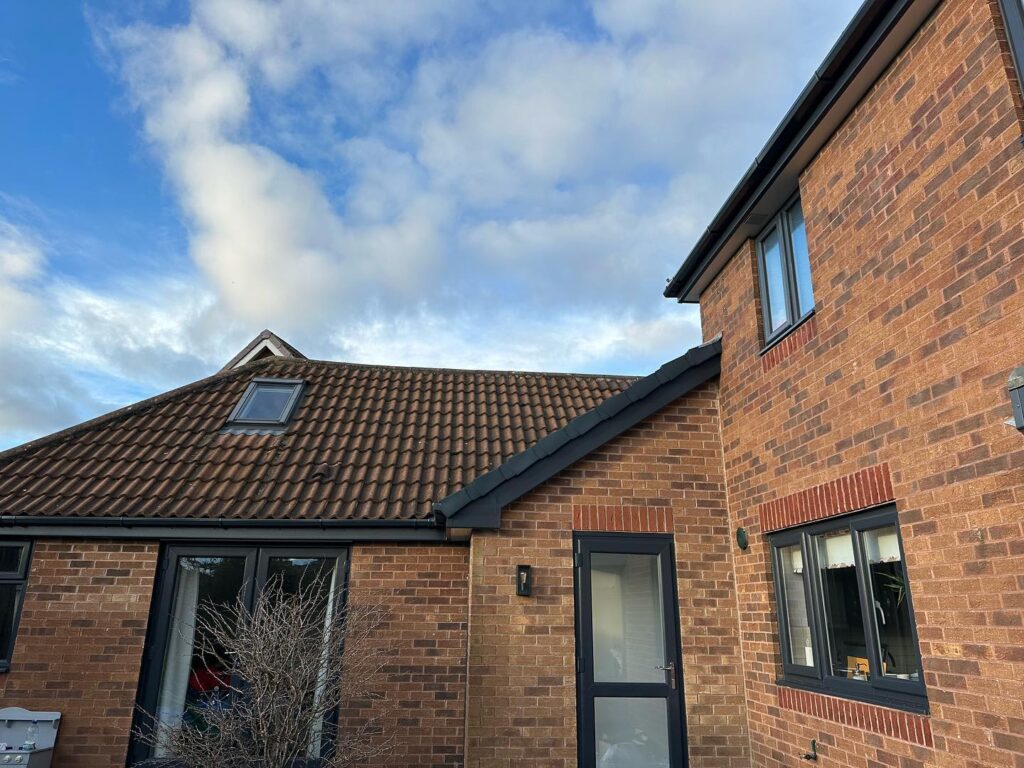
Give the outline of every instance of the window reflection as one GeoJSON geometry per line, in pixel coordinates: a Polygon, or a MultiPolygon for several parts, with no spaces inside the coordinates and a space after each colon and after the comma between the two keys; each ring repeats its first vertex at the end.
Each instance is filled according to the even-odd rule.
{"type": "Polygon", "coordinates": [[[849,528],[844,528],[815,536],[818,558],[819,572],[829,653],[829,660],[831,674],[865,682],[871,678],[853,547],[853,541],[849,528]]]}
{"type": "Polygon", "coordinates": [[[895,525],[863,532],[863,544],[869,570],[873,607],[878,630],[879,654],[882,664],[882,676],[900,679],[918,679],[919,674],[916,645],[913,639],[911,616],[907,593],[904,565],[900,551],[898,535],[895,525]]]}

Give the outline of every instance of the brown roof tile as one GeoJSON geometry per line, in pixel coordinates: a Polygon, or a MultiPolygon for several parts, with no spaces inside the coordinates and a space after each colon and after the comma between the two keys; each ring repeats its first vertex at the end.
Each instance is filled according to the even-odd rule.
{"type": "Polygon", "coordinates": [[[233,369],[46,438],[0,454],[0,515],[142,517],[420,519],[432,516],[431,504],[533,444],[540,438],[628,387],[636,379],[613,376],[386,367],[273,357],[233,369]],[[283,434],[228,434],[221,430],[249,382],[258,375],[305,380],[305,393],[283,434]],[[324,464],[328,472],[318,475],[313,471],[324,464]]]}

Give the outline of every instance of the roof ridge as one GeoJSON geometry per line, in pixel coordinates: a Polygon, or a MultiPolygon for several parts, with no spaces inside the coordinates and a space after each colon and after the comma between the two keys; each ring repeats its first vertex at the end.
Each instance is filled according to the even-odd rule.
{"type": "Polygon", "coordinates": [[[209,376],[188,383],[179,387],[136,402],[58,431],[0,452],[0,463],[16,458],[40,448],[60,442],[126,417],[143,412],[148,409],[221,382],[259,367],[266,366],[275,358],[266,358],[249,362],[236,368],[219,371],[209,376]]]}
{"type": "Polygon", "coordinates": [[[440,373],[490,374],[499,375],[532,376],[554,376],[570,378],[609,379],[634,381],[641,379],[642,375],[590,373],[558,371],[538,371],[503,369],[484,369],[440,367],[391,365],[315,359],[279,358],[268,358],[269,362],[276,365],[322,365],[336,367],[348,367],[377,370],[416,371],[440,373]]]}

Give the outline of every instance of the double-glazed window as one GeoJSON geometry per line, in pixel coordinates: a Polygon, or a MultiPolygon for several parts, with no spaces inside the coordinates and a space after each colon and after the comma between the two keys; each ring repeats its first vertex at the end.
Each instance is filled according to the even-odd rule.
{"type": "Polygon", "coordinates": [[[794,198],[778,213],[758,238],[757,245],[765,341],[768,345],[784,335],[814,310],[814,299],[804,218],[799,198],[794,198]]]}
{"type": "MultiPolygon", "coordinates": [[[[152,659],[145,671],[139,697],[140,708],[154,715],[156,729],[185,722],[201,722],[203,710],[211,706],[227,706],[230,700],[232,680],[221,662],[222,654],[211,652],[211,639],[203,636],[204,622],[199,620],[204,612],[229,607],[241,599],[250,611],[261,591],[269,584],[291,595],[303,589],[318,589],[327,604],[339,605],[344,586],[346,550],[293,547],[182,547],[170,547],[166,552],[154,604],[155,611],[147,656],[152,659]]],[[[137,741],[132,747],[132,760],[171,757],[167,749],[159,744],[151,750],[137,741]]],[[[318,757],[319,747],[311,746],[311,757],[318,757]]],[[[145,717],[138,726],[151,727],[145,717]]]]}
{"type": "Polygon", "coordinates": [[[1000,0],[1005,26],[1017,70],[1019,82],[1024,86],[1024,0],[1000,0]]]}
{"type": "Polygon", "coordinates": [[[770,535],[778,611],[784,682],[852,698],[921,711],[927,708],[911,600],[895,508],[850,515],[770,535]]]}
{"type": "Polygon", "coordinates": [[[26,542],[0,542],[0,671],[9,670],[14,647],[28,572],[30,551],[30,544],[26,542]]]}

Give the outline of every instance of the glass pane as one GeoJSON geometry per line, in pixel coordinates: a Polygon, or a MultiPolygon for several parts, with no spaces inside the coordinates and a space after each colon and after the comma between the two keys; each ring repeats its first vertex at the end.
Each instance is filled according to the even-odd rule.
{"type": "Polygon", "coordinates": [[[10,661],[15,637],[15,627],[20,591],[20,584],[0,584],[0,660],[10,661]]]}
{"type": "Polygon", "coordinates": [[[802,552],[799,544],[780,548],[781,574],[789,636],[790,663],[803,666],[814,666],[813,646],[807,609],[802,552]]]}
{"type": "Polygon", "coordinates": [[[873,604],[878,628],[880,656],[885,677],[913,680],[919,679],[918,650],[914,642],[904,566],[900,552],[898,532],[895,526],[883,527],[863,533],[863,543],[869,569],[873,604]]]}
{"type": "Polygon", "coordinates": [[[25,548],[23,545],[6,545],[0,547],[0,572],[21,574],[22,558],[25,548]]]}
{"type": "Polygon", "coordinates": [[[788,215],[794,264],[794,269],[797,288],[797,298],[798,310],[801,317],[814,308],[814,302],[809,257],[804,218],[801,206],[798,201],[789,211],[788,215]]]}
{"type": "Polygon", "coordinates": [[[787,318],[785,279],[782,258],[782,251],[777,227],[761,243],[765,273],[764,278],[768,294],[766,298],[768,306],[764,307],[765,315],[768,319],[769,329],[773,332],[786,324],[787,318]]]}
{"type": "MultiPolygon", "coordinates": [[[[180,557],[177,564],[176,585],[156,716],[160,723],[171,725],[181,722],[183,718],[201,724],[203,710],[223,706],[228,694],[226,672],[218,662],[216,650],[203,652],[205,638],[200,635],[196,625],[197,612],[206,607],[226,606],[237,600],[244,581],[245,557],[188,557],[180,557]]],[[[167,750],[158,746],[154,756],[167,756],[167,750]]]]}
{"type": "Polygon", "coordinates": [[[281,421],[284,416],[284,412],[295,390],[295,385],[273,385],[259,384],[240,412],[238,418],[243,420],[266,421],[281,421]]]}
{"type": "Polygon", "coordinates": [[[594,698],[597,768],[669,768],[670,762],[668,720],[666,700],[659,698],[594,698]]]}
{"type": "Polygon", "coordinates": [[[325,601],[332,593],[336,569],[336,558],[272,557],[268,559],[266,581],[267,586],[273,588],[281,588],[285,594],[294,594],[305,588],[314,588],[325,601]]]}
{"type": "Polygon", "coordinates": [[[656,667],[666,664],[665,637],[660,561],[658,555],[608,553],[593,553],[591,559],[593,636],[594,656],[594,680],[600,682],[666,682],[665,672],[656,667]]]}
{"type": "Polygon", "coordinates": [[[868,680],[870,676],[868,657],[851,533],[847,527],[815,537],[819,564],[824,613],[829,649],[829,662],[832,674],[857,680],[868,680]]]}

